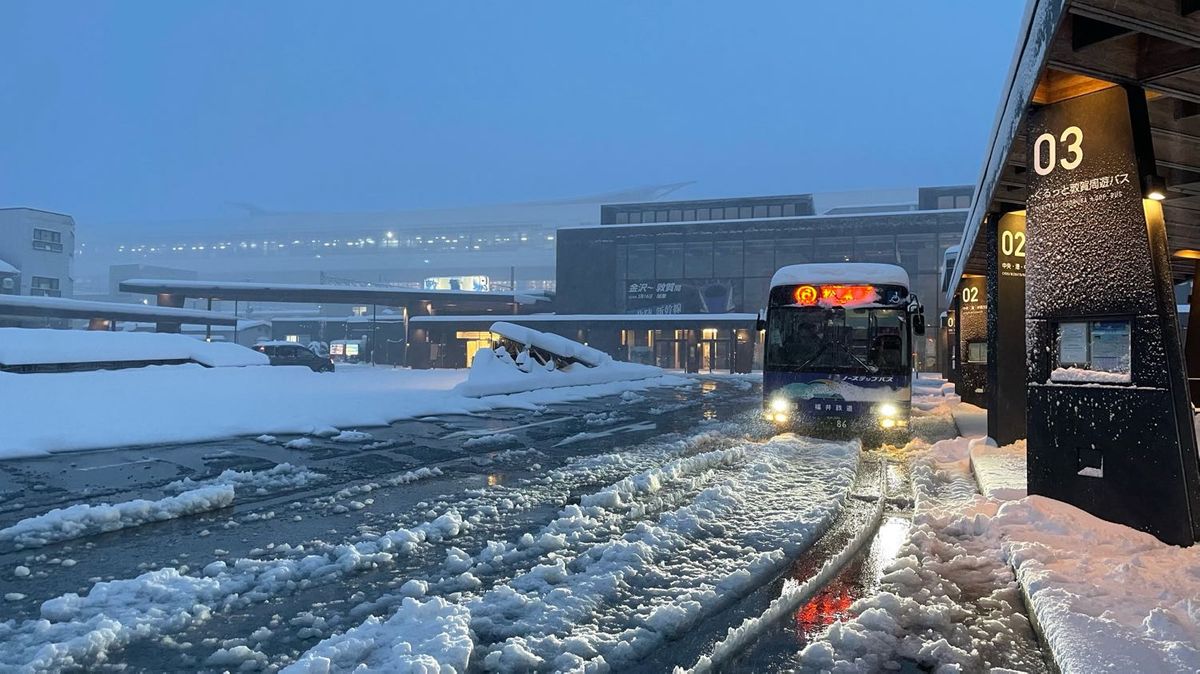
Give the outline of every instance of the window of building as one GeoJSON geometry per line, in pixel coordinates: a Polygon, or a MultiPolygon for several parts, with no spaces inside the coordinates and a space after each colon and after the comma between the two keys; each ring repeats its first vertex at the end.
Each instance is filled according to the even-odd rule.
{"type": "Polygon", "coordinates": [[[683,221],[696,221],[696,209],[685,209],[683,212],[683,221]]]}
{"type": "Polygon", "coordinates": [[[881,236],[862,236],[856,237],[853,259],[857,262],[872,262],[898,264],[896,238],[890,235],[881,236]]]}
{"type": "Polygon", "coordinates": [[[30,295],[37,296],[44,296],[57,297],[61,296],[60,286],[60,282],[58,278],[34,276],[31,279],[30,295]]]}
{"type": "Polygon", "coordinates": [[[773,274],[777,268],[775,262],[775,246],[773,240],[767,239],[765,240],[746,240],[744,248],[744,268],[746,275],[754,275],[758,274],[767,275],[773,274]]]}
{"type": "Polygon", "coordinates": [[[951,196],[944,195],[937,198],[937,209],[949,209],[954,208],[955,198],[951,196]]]}
{"type": "Polygon", "coordinates": [[[666,210],[660,210],[656,212],[656,222],[669,222],[669,212],[666,210]]]}
{"type": "Polygon", "coordinates": [[[709,209],[705,208],[700,208],[695,210],[696,214],[695,220],[701,221],[710,219],[710,213],[709,209]]]}
{"type": "Polygon", "coordinates": [[[616,224],[628,224],[629,220],[629,213],[624,211],[616,213],[616,224]]]}
{"type": "Polygon", "coordinates": [[[711,278],[713,274],[713,245],[711,241],[694,241],[686,243],[685,254],[685,275],[689,278],[711,278]]]}
{"type": "Polygon", "coordinates": [[[969,208],[971,203],[971,197],[967,195],[962,195],[955,197],[955,208],[969,208]]]}
{"type": "Polygon", "coordinates": [[[684,248],[682,243],[675,242],[671,243],[656,243],[655,279],[668,279],[681,278],[683,274],[683,266],[684,248]]]}
{"type": "Polygon", "coordinates": [[[853,240],[849,237],[818,237],[815,241],[813,262],[821,263],[853,261],[853,240]]]}
{"type": "Polygon", "coordinates": [[[769,205],[769,217],[782,217],[782,210],[783,206],[778,204],[774,205],[769,205]]]}
{"type": "Polygon", "coordinates": [[[754,277],[752,278],[745,278],[743,282],[744,291],[743,298],[744,303],[743,310],[749,312],[753,312],[766,307],[768,293],[770,281],[770,277],[754,277]]]}
{"type": "Polygon", "coordinates": [[[753,207],[753,217],[758,218],[767,217],[769,210],[767,205],[757,205],[753,207]]]}
{"type": "Polygon", "coordinates": [[[743,241],[739,240],[719,240],[714,243],[714,261],[715,275],[719,277],[741,277],[743,273],[743,241]]]}
{"type": "Polygon", "coordinates": [[[797,213],[797,209],[795,204],[784,204],[782,208],[782,215],[785,217],[795,216],[797,213]]]}
{"type": "Polygon", "coordinates": [[[669,212],[669,222],[678,222],[683,220],[682,211],[681,209],[671,209],[669,212]]]}
{"type": "MultiPolygon", "coordinates": [[[[775,253],[775,267],[782,267],[788,265],[807,263],[811,261],[811,239],[805,237],[792,239],[780,239],[776,242],[775,253]]],[[[751,270],[753,274],[768,273],[769,270],[751,270]]]]}
{"type": "Polygon", "coordinates": [[[655,253],[653,244],[637,244],[628,246],[628,255],[627,278],[636,279],[648,279],[654,276],[655,253]]]}
{"type": "Polygon", "coordinates": [[[748,206],[743,206],[738,209],[738,213],[737,217],[744,219],[747,219],[753,217],[753,211],[752,207],[748,206]]]}
{"type": "Polygon", "coordinates": [[[33,249],[54,252],[63,252],[62,236],[61,232],[50,230],[35,228],[33,231],[33,239],[32,243],[33,249]]]}
{"type": "Polygon", "coordinates": [[[635,211],[628,214],[628,220],[629,224],[638,224],[642,223],[643,219],[641,211],[635,211]]]}

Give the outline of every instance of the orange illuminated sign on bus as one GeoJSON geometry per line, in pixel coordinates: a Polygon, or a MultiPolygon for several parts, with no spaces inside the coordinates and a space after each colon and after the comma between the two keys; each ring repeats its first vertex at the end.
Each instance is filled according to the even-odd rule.
{"type": "Polygon", "coordinates": [[[826,306],[841,306],[867,303],[877,299],[876,289],[871,285],[844,285],[839,284],[818,286],[808,285],[798,286],[794,292],[795,303],[800,306],[814,306],[819,303],[826,306]]]}

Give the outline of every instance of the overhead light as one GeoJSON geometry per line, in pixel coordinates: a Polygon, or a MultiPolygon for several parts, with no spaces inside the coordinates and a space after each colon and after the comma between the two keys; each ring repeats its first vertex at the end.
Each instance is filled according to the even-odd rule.
{"type": "Polygon", "coordinates": [[[1164,179],[1157,175],[1152,174],[1146,176],[1143,180],[1144,193],[1145,197],[1153,200],[1160,201],[1165,200],[1167,187],[1164,179]]]}

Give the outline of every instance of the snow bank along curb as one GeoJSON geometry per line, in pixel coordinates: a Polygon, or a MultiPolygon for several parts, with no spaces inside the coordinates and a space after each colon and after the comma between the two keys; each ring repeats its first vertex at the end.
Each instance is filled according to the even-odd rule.
{"type": "Polygon", "coordinates": [[[780,596],[773,601],[761,615],[748,618],[738,627],[730,629],[725,639],[715,644],[711,653],[701,657],[693,667],[688,670],[676,667],[674,671],[678,674],[684,672],[704,674],[723,664],[760,636],[772,625],[791,614],[805,602],[814,596],[841,571],[848,562],[855,557],[879,530],[887,500],[886,487],[886,471],[880,471],[879,494],[871,518],[855,535],[838,554],[827,560],[817,573],[802,583],[790,578],[786,579],[780,596]]]}
{"type": "Polygon", "coordinates": [[[0,542],[12,541],[18,549],[42,546],[57,542],[171,519],[230,506],[234,499],[234,487],[228,483],[201,487],[155,501],[141,499],[115,504],[100,504],[96,505],[78,504],[65,508],[52,510],[44,514],[22,520],[0,531],[0,542]]]}
{"type": "Polygon", "coordinates": [[[1171,547],[1144,533],[1094,517],[1070,505],[1039,496],[1026,495],[1024,441],[1003,447],[978,442],[970,449],[975,476],[996,512],[978,515],[980,535],[992,538],[1016,577],[1032,625],[1057,668],[1066,674],[1100,671],[1200,671],[1200,610],[1195,605],[1195,597],[1200,595],[1200,549],[1171,547]]]}

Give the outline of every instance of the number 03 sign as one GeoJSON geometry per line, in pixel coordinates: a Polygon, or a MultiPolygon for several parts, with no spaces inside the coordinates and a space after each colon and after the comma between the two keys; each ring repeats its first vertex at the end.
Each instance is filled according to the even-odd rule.
{"type": "Polygon", "coordinates": [[[1042,177],[1048,175],[1058,167],[1069,171],[1077,168],[1083,160],[1083,131],[1077,126],[1070,126],[1064,130],[1057,139],[1052,133],[1043,133],[1035,140],[1033,150],[1035,172],[1042,177]],[[1063,146],[1063,158],[1057,159],[1059,145],[1063,146]]]}

